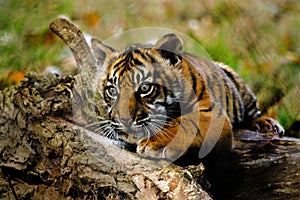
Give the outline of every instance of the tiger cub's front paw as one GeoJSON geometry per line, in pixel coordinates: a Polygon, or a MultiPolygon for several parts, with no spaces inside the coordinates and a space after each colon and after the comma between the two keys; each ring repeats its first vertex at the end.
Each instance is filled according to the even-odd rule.
{"type": "Polygon", "coordinates": [[[175,148],[167,145],[165,146],[157,142],[150,142],[146,140],[144,140],[139,143],[137,147],[137,153],[144,157],[147,157],[160,159],[173,160],[177,159],[179,156],[178,151],[179,153],[178,149],[175,148]]]}
{"type": "Polygon", "coordinates": [[[281,137],[283,136],[284,132],[284,128],[280,125],[278,121],[268,117],[261,117],[257,119],[255,119],[252,123],[252,127],[250,128],[254,131],[262,133],[270,134],[274,135],[278,135],[281,137]]]}
{"type": "Polygon", "coordinates": [[[137,153],[141,155],[146,157],[159,158],[163,158],[163,155],[160,155],[160,148],[162,148],[160,144],[156,142],[150,142],[147,140],[142,140],[137,146],[137,153]]]}

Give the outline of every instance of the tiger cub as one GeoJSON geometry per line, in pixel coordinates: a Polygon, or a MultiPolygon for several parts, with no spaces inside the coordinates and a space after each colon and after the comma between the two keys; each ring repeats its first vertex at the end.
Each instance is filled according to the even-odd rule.
{"type": "Polygon", "coordinates": [[[120,50],[115,50],[94,38],[91,41],[93,53],[98,62],[100,67],[103,72],[99,78],[98,89],[103,98],[103,102],[99,102],[98,107],[104,105],[109,118],[101,122],[102,134],[119,139],[127,143],[136,145],[136,152],[144,156],[174,160],[184,155],[189,148],[199,148],[199,157],[203,157],[213,149],[219,152],[230,151],[232,147],[233,131],[239,128],[246,128],[261,132],[269,132],[282,135],[284,131],[278,122],[272,118],[260,117],[260,112],[258,108],[256,98],[242,79],[228,66],[201,58],[182,51],[184,42],[174,34],[167,34],[161,38],[153,45],[132,45],[120,50]]]}

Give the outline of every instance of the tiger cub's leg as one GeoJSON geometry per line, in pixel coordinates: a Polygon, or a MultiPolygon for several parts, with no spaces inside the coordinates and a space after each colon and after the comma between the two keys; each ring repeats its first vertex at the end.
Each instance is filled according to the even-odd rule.
{"type": "Polygon", "coordinates": [[[138,143],[137,147],[137,151],[140,155],[155,158],[161,158],[169,160],[175,160],[184,154],[189,147],[193,141],[197,132],[197,128],[193,124],[188,122],[183,116],[178,118],[171,121],[166,125],[157,133],[149,138],[143,139],[138,143]],[[190,127],[189,128],[185,125],[188,123],[190,127]]]}
{"type": "Polygon", "coordinates": [[[175,160],[183,155],[187,151],[189,147],[198,148],[204,157],[213,150],[218,154],[220,152],[226,154],[231,151],[232,145],[232,129],[230,121],[226,114],[223,111],[220,115],[220,110],[216,108],[209,112],[194,112],[173,120],[160,131],[150,138],[144,139],[139,142],[137,148],[137,153],[146,156],[171,160],[175,160]]]}
{"type": "Polygon", "coordinates": [[[227,157],[231,152],[232,148],[233,132],[231,123],[229,118],[225,112],[218,106],[214,106],[216,107],[210,112],[202,112],[200,115],[200,120],[199,124],[200,134],[195,139],[192,146],[196,147],[200,147],[199,158],[202,158],[208,154],[213,156],[211,157],[227,157]]]}
{"type": "Polygon", "coordinates": [[[280,125],[278,121],[273,119],[273,118],[268,117],[264,116],[258,118],[253,120],[250,124],[250,130],[252,130],[256,132],[269,134],[274,135],[278,135],[281,137],[283,136],[284,132],[284,128],[280,125]]]}

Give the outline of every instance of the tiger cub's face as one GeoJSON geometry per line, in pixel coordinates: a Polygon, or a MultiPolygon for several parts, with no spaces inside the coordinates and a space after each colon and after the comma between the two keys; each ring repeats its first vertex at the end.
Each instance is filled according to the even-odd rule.
{"type": "Polygon", "coordinates": [[[130,143],[135,143],[141,139],[148,138],[154,135],[173,119],[181,115],[180,100],[183,94],[183,84],[180,70],[181,64],[181,57],[182,43],[180,39],[173,34],[163,36],[154,46],[137,45],[131,46],[117,52],[96,39],[92,39],[92,46],[93,52],[104,72],[101,76],[98,87],[102,96],[109,118],[102,126],[104,134],[116,137],[120,136],[126,141],[130,143]]]}

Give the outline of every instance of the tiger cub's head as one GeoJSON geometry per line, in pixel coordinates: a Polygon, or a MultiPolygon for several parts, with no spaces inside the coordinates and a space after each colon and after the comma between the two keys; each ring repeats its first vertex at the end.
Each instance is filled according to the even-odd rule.
{"type": "Polygon", "coordinates": [[[121,50],[115,50],[96,39],[92,39],[92,47],[93,53],[98,62],[100,67],[103,72],[99,80],[98,88],[103,98],[104,104],[108,114],[109,119],[102,123],[102,129],[103,133],[111,137],[120,137],[130,143],[135,143],[139,140],[154,135],[164,127],[167,123],[181,115],[180,100],[183,94],[183,79],[181,74],[182,50],[182,41],[175,34],[169,34],[164,36],[153,45],[133,45],[121,50]]]}

